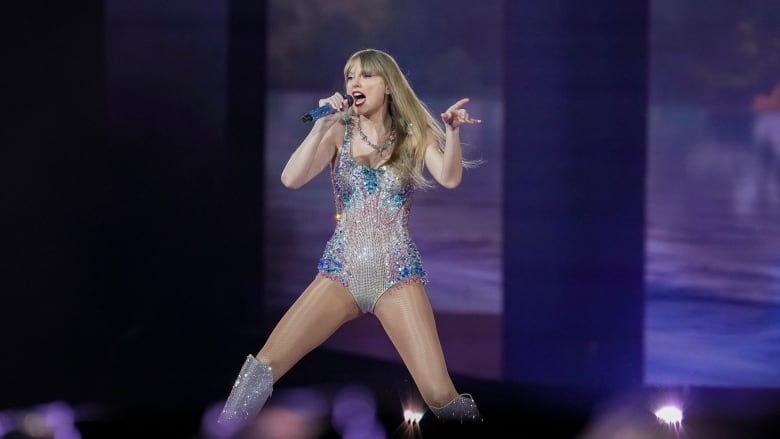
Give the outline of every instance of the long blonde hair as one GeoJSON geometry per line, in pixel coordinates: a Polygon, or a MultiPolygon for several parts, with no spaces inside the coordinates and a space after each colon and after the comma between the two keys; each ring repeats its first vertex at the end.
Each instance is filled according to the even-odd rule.
{"type": "MultiPolygon", "coordinates": [[[[397,132],[396,147],[392,153],[391,163],[404,177],[410,179],[417,187],[431,187],[431,182],[423,174],[427,135],[432,135],[440,150],[444,150],[445,136],[443,128],[427,107],[417,96],[395,60],[388,53],[375,49],[364,49],[354,53],[347,61],[344,70],[345,84],[348,75],[355,63],[359,60],[362,71],[383,77],[389,89],[389,112],[392,122],[392,128],[397,132]]],[[[349,110],[351,115],[356,116],[354,107],[349,110]]],[[[464,160],[464,166],[469,163],[464,160]]]]}

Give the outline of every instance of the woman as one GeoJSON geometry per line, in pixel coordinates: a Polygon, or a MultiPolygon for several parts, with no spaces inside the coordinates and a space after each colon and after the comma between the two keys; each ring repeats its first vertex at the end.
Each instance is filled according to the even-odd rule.
{"type": "Polygon", "coordinates": [[[427,405],[441,422],[482,420],[480,414],[470,394],[458,394],[449,375],[435,325],[433,312],[424,287],[427,281],[418,251],[406,228],[414,189],[428,187],[433,184],[424,174],[424,168],[442,186],[453,189],[461,183],[463,167],[472,163],[463,159],[459,132],[461,125],[481,123],[463,108],[469,98],[461,99],[441,114],[444,130],[416,95],[394,59],[385,52],[366,48],[348,58],[344,71],[347,95],[337,93],[319,101],[320,106],[329,105],[338,111],[315,120],[311,131],[290,157],[281,175],[283,185],[294,190],[309,182],[329,165],[336,198],[337,226],[318,263],[318,274],[278,323],[256,356],[248,355],[220,416],[219,423],[242,423],[255,417],[271,394],[273,385],[305,355],[320,345],[343,324],[366,313],[376,316],[399,353],[427,405]]]}

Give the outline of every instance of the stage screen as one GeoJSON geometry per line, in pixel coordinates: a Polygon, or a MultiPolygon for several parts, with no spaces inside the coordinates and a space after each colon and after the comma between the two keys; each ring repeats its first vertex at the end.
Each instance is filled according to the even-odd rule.
{"type": "Polygon", "coordinates": [[[750,1],[716,0],[704,4],[691,0],[652,0],[647,154],[645,380],[648,384],[729,387],[780,387],[780,176],[780,3],[773,0],[750,1]]]}

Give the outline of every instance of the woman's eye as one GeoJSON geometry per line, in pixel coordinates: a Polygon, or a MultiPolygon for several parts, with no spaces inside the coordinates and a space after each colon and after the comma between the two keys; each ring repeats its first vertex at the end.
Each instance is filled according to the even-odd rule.
{"type": "Polygon", "coordinates": [[[374,76],[370,73],[363,73],[362,75],[364,78],[368,78],[374,76]]]}
{"type": "Polygon", "coordinates": [[[346,78],[348,81],[353,79],[353,76],[352,75],[348,75],[346,78]]]}

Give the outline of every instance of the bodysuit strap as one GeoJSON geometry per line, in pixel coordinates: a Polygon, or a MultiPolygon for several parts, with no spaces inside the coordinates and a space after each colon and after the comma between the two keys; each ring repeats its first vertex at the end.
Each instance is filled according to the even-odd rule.
{"type": "Polygon", "coordinates": [[[345,132],[342,145],[341,150],[340,160],[347,160],[351,158],[351,137],[352,121],[352,117],[346,114],[343,118],[345,122],[345,132]]]}

